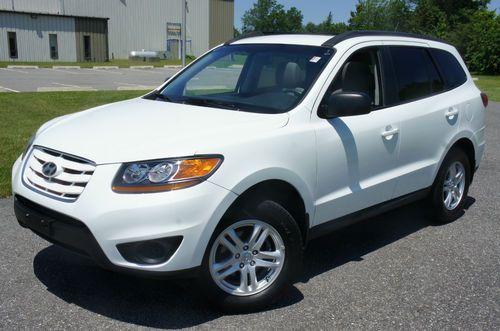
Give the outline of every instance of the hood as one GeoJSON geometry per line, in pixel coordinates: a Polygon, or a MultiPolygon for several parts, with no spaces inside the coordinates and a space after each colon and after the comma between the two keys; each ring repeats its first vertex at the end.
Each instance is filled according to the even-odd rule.
{"type": "Polygon", "coordinates": [[[271,115],[243,112],[150,100],[138,98],[102,106],[85,111],[61,117],[42,125],[33,144],[43,146],[91,160],[98,164],[126,162],[153,159],[194,155],[201,145],[211,144],[214,148],[214,153],[217,153],[217,145],[222,144],[229,139],[282,127],[288,123],[288,113],[271,115]]]}

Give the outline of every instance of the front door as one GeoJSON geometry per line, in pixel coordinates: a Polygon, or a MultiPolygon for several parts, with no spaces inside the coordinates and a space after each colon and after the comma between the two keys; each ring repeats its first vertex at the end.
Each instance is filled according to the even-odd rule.
{"type": "Polygon", "coordinates": [[[366,93],[371,97],[374,110],[366,115],[340,117],[328,120],[319,118],[314,113],[312,120],[315,127],[317,139],[317,164],[318,182],[316,196],[316,211],[313,225],[320,224],[391,199],[393,195],[397,177],[394,173],[397,167],[400,141],[400,121],[391,108],[383,108],[382,78],[383,72],[381,65],[381,51],[377,46],[353,49],[344,56],[343,64],[330,85],[320,105],[324,106],[329,95],[337,91],[366,93]]]}

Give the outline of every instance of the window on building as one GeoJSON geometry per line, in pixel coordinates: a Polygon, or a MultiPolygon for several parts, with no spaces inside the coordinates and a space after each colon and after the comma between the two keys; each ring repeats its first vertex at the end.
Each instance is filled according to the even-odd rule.
{"type": "Polygon", "coordinates": [[[49,34],[49,39],[50,55],[51,59],[58,59],[58,49],[57,34],[49,34]]]}
{"type": "Polygon", "coordinates": [[[443,90],[443,84],[435,67],[429,55],[425,49],[416,47],[391,47],[390,50],[393,64],[396,76],[399,86],[399,101],[408,101],[426,97],[443,90]]]}
{"type": "Polygon", "coordinates": [[[18,58],[17,40],[16,36],[16,32],[7,32],[8,39],[9,53],[9,57],[12,58],[18,58]]]}
{"type": "Polygon", "coordinates": [[[84,40],[84,59],[86,60],[90,60],[92,59],[91,50],[91,41],[90,36],[86,35],[87,36],[83,36],[84,40]]]}

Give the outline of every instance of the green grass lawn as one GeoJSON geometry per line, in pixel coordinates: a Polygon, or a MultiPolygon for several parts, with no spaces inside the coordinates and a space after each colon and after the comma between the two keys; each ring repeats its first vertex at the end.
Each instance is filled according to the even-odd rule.
{"type": "Polygon", "coordinates": [[[500,76],[479,76],[473,75],[473,77],[477,77],[479,79],[475,82],[479,89],[488,95],[490,101],[493,101],[500,102],[500,76]]]}
{"type": "MultiPolygon", "coordinates": [[[[121,68],[127,68],[131,66],[140,65],[152,65],[156,67],[162,67],[165,65],[181,65],[181,60],[161,60],[157,62],[153,62],[133,61],[126,59],[118,59],[105,62],[62,62],[58,61],[44,62],[33,62],[11,61],[0,61],[0,68],[4,68],[10,65],[36,65],[42,68],[50,68],[55,65],[58,66],[79,66],[82,68],[91,68],[94,66],[117,66],[121,68]]],[[[188,63],[192,60],[188,59],[187,58],[186,63],[188,63]]]]}
{"type": "Polygon", "coordinates": [[[30,136],[45,122],[58,116],[79,111],[103,104],[136,97],[146,93],[146,91],[105,91],[101,92],[72,92],[22,93],[0,93],[0,197],[11,195],[11,168],[15,160],[22,152],[30,136]]]}

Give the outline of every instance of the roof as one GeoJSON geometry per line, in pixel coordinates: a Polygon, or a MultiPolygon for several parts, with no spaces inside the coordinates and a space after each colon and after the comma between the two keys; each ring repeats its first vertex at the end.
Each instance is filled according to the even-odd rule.
{"type": "Polygon", "coordinates": [[[87,18],[94,19],[109,20],[109,18],[107,17],[99,17],[85,16],[71,15],[67,15],[55,13],[40,12],[20,11],[16,11],[10,10],[0,9],[0,13],[5,12],[3,13],[20,14],[34,15],[49,16],[65,17],[76,18],[87,18]]]}
{"type": "Polygon", "coordinates": [[[226,42],[226,45],[231,44],[283,44],[306,45],[316,46],[333,47],[339,43],[353,38],[364,37],[397,37],[430,40],[438,42],[445,43],[443,40],[427,36],[401,32],[365,30],[358,30],[354,31],[349,31],[337,35],[319,34],[291,33],[259,32],[253,32],[233,39],[226,42]]]}

